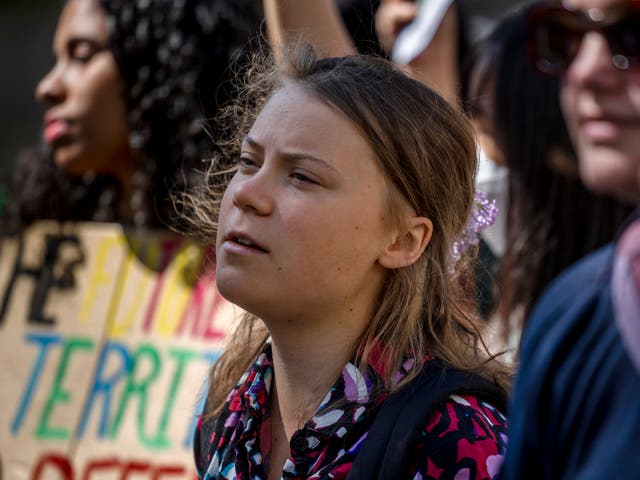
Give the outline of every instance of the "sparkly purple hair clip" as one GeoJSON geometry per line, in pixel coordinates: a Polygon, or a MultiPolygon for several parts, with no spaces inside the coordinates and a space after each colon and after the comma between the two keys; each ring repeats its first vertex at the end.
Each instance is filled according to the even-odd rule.
{"type": "Polygon", "coordinates": [[[495,221],[499,211],[495,200],[489,200],[486,193],[481,191],[476,191],[474,198],[474,203],[470,217],[464,229],[456,239],[453,244],[452,249],[452,270],[455,270],[455,266],[465,253],[471,246],[477,246],[479,242],[479,235],[483,230],[492,225],[495,221]]]}

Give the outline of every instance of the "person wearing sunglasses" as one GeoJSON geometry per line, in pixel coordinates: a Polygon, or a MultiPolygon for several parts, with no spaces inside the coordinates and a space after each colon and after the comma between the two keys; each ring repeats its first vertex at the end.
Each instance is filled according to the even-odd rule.
{"type": "Polygon", "coordinates": [[[560,275],[543,296],[531,315],[521,345],[520,364],[509,411],[511,424],[510,439],[500,479],[567,479],[640,478],[640,304],[640,145],[640,0],[568,0],[563,3],[536,4],[528,13],[528,52],[535,66],[541,71],[561,77],[561,105],[578,158],[581,178],[592,190],[611,194],[637,208],[614,243],[588,256],[560,275]]]}

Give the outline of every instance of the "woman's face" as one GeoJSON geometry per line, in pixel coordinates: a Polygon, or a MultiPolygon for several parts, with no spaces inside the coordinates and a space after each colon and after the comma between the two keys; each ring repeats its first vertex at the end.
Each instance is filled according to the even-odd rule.
{"type": "Polygon", "coordinates": [[[287,84],[272,96],[258,117],[243,143],[238,170],[225,192],[221,206],[217,239],[217,285],[226,298],[262,318],[309,318],[309,314],[328,319],[339,309],[349,309],[351,304],[366,296],[373,302],[387,272],[378,262],[378,258],[390,236],[387,206],[389,190],[374,154],[360,132],[348,118],[294,84],[287,84]]]}
{"type": "Polygon", "coordinates": [[[119,177],[129,174],[132,167],[131,155],[128,140],[127,111],[123,94],[124,85],[113,55],[108,47],[109,37],[106,17],[96,0],[70,0],[65,6],[60,17],[55,36],[53,46],[56,62],[53,68],[39,83],[36,89],[36,97],[46,108],[44,119],[44,141],[52,147],[56,164],[72,175],[80,175],[92,171],[99,174],[110,174],[119,177]]]}
{"type": "MultiPolygon", "coordinates": [[[[576,57],[569,67],[563,82],[561,100],[564,113],[579,158],[581,175],[586,184],[595,190],[608,192],[636,203],[640,200],[640,70],[621,70],[613,65],[611,52],[604,36],[596,30],[585,33],[576,57]]],[[[623,0],[567,0],[564,4],[594,14],[615,15],[627,2],[623,0]]]]}

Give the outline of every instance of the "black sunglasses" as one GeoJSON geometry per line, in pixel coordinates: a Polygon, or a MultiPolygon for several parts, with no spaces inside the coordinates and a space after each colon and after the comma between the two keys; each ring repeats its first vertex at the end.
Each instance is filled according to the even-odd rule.
{"type": "Polygon", "coordinates": [[[583,36],[590,31],[598,31],[606,38],[612,57],[613,66],[623,70],[640,68],[640,0],[630,0],[621,16],[612,21],[598,17],[596,13],[589,15],[580,11],[571,10],[559,4],[543,3],[532,7],[527,13],[527,49],[536,69],[547,74],[561,74],[566,70],[578,54],[583,36]]]}

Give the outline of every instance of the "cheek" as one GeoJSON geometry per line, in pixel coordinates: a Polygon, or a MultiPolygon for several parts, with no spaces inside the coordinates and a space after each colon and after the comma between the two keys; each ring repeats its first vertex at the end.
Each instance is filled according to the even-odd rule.
{"type": "Polygon", "coordinates": [[[119,83],[113,82],[104,85],[104,88],[97,92],[98,100],[94,105],[93,114],[94,119],[97,115],[102,128],[109,128],[110,132],[109,137],[122,141],[127,137],[128,127],[128,118],[126,106],[119,83]]]}
{"type": "Polygon", "coordinates": [[[575,150],[577,157],[580,158],[586,154],[589,150],[588,143],[582,133],[576,113],[579,107],[578,102],[578,97],[572,87],[568,85],[564,85],[561,90],[560,97],[560,103],[563,116],[571,142],[575,150]]]}
{"type": "Polygon", "coordinates": [[[594,158],[594,155],[581,154],[579,161],[579,166],[580,178],[587,188],[596,191],[602,191],[603,187],[606,187],[607,183],[611,183],[607,179],[601,178],[600,167],[602,167],[601,162],[598,158],[594,158]],[[602,185],[602,183],[606,184],[602,185]]]}
{"type": "Polygon", "coordinates": [[[576,110],[576,97],[573,86],[565,81],[561,87],[560,96],[560,102],[565,122],[569,131],[573,134],[577,129],[577,121],[574,113],[576,110]]]}
{"type": "Polygon", "coordinates": [[[128,142],[128,114],[124,94],[125,88],[114,61],[102,63],[95,68],[88,71],[83,80],[82,101],[85,105],[87,116],[88,128],[95,138],[101,138],[107,143],[121,143],[128,142]]]}
{"type": "MultiPolygon", "coordinates": [[[[362,245],[355,241],[350,231],[344,231],[350,227],[338,228],[338,224],[319,224],[305,230],[304,235],[297,235],[302,241],[295,243],[295,247],[290,250],[282,265],[285,272],[301,290],[321,290],[329,296],[349,290],[355,283],[359,284],[362,277],[369,267],[370,262],[365,262],[365,257],[361,251],[362,245]]],[[[294,236],[297,231],[289,231],[294,236]]],[[[299,227],[304,229],[304,224],[299,227]]]]}
{"type": "Polygon", "coordinates": [[[347,267],[351,265],[372,263],[377,255],[379,240],[383,236],[381,214],[375,215],[370,212],[377,210],[370,200],[368,208],[346,210],[343,204],[320,212],[315,212],[310,209],[304,209],[305,215],[293,217],[287,223],[287,235],[302,240],[296,243],[300,249],[301,254],[305,256],[309,265],[313,264],[317,266],[337,265],[347,267]]]}
{"type": "Polygon", "coordinates": [[[635,112],[638,119],[640,119],[640,72],[635,72],[631,74],[630,73],[629,86],[628,90],[631,104],[635,112]]]}
{"type": "Polygon", "coordinates": [[[221,201],[220,206],[218,213],[217,224],[216,241],[216,245],[219,246],[222,242],[222,236],[225,229],[228,212],[231,204],[231,190],[232,182],[227,188],[224,193],[221,201]]]}
{"type": "Polygon", "coordinates": [[[617,197],[623,201],[631,200],[636,201],[640,190],[640,158],[635,158],[623,152],[609,149],[600,149],[590,148],[580,155],[580,174],[583,181],[591,190],[602,193],[607,193],[617,197]]]}

